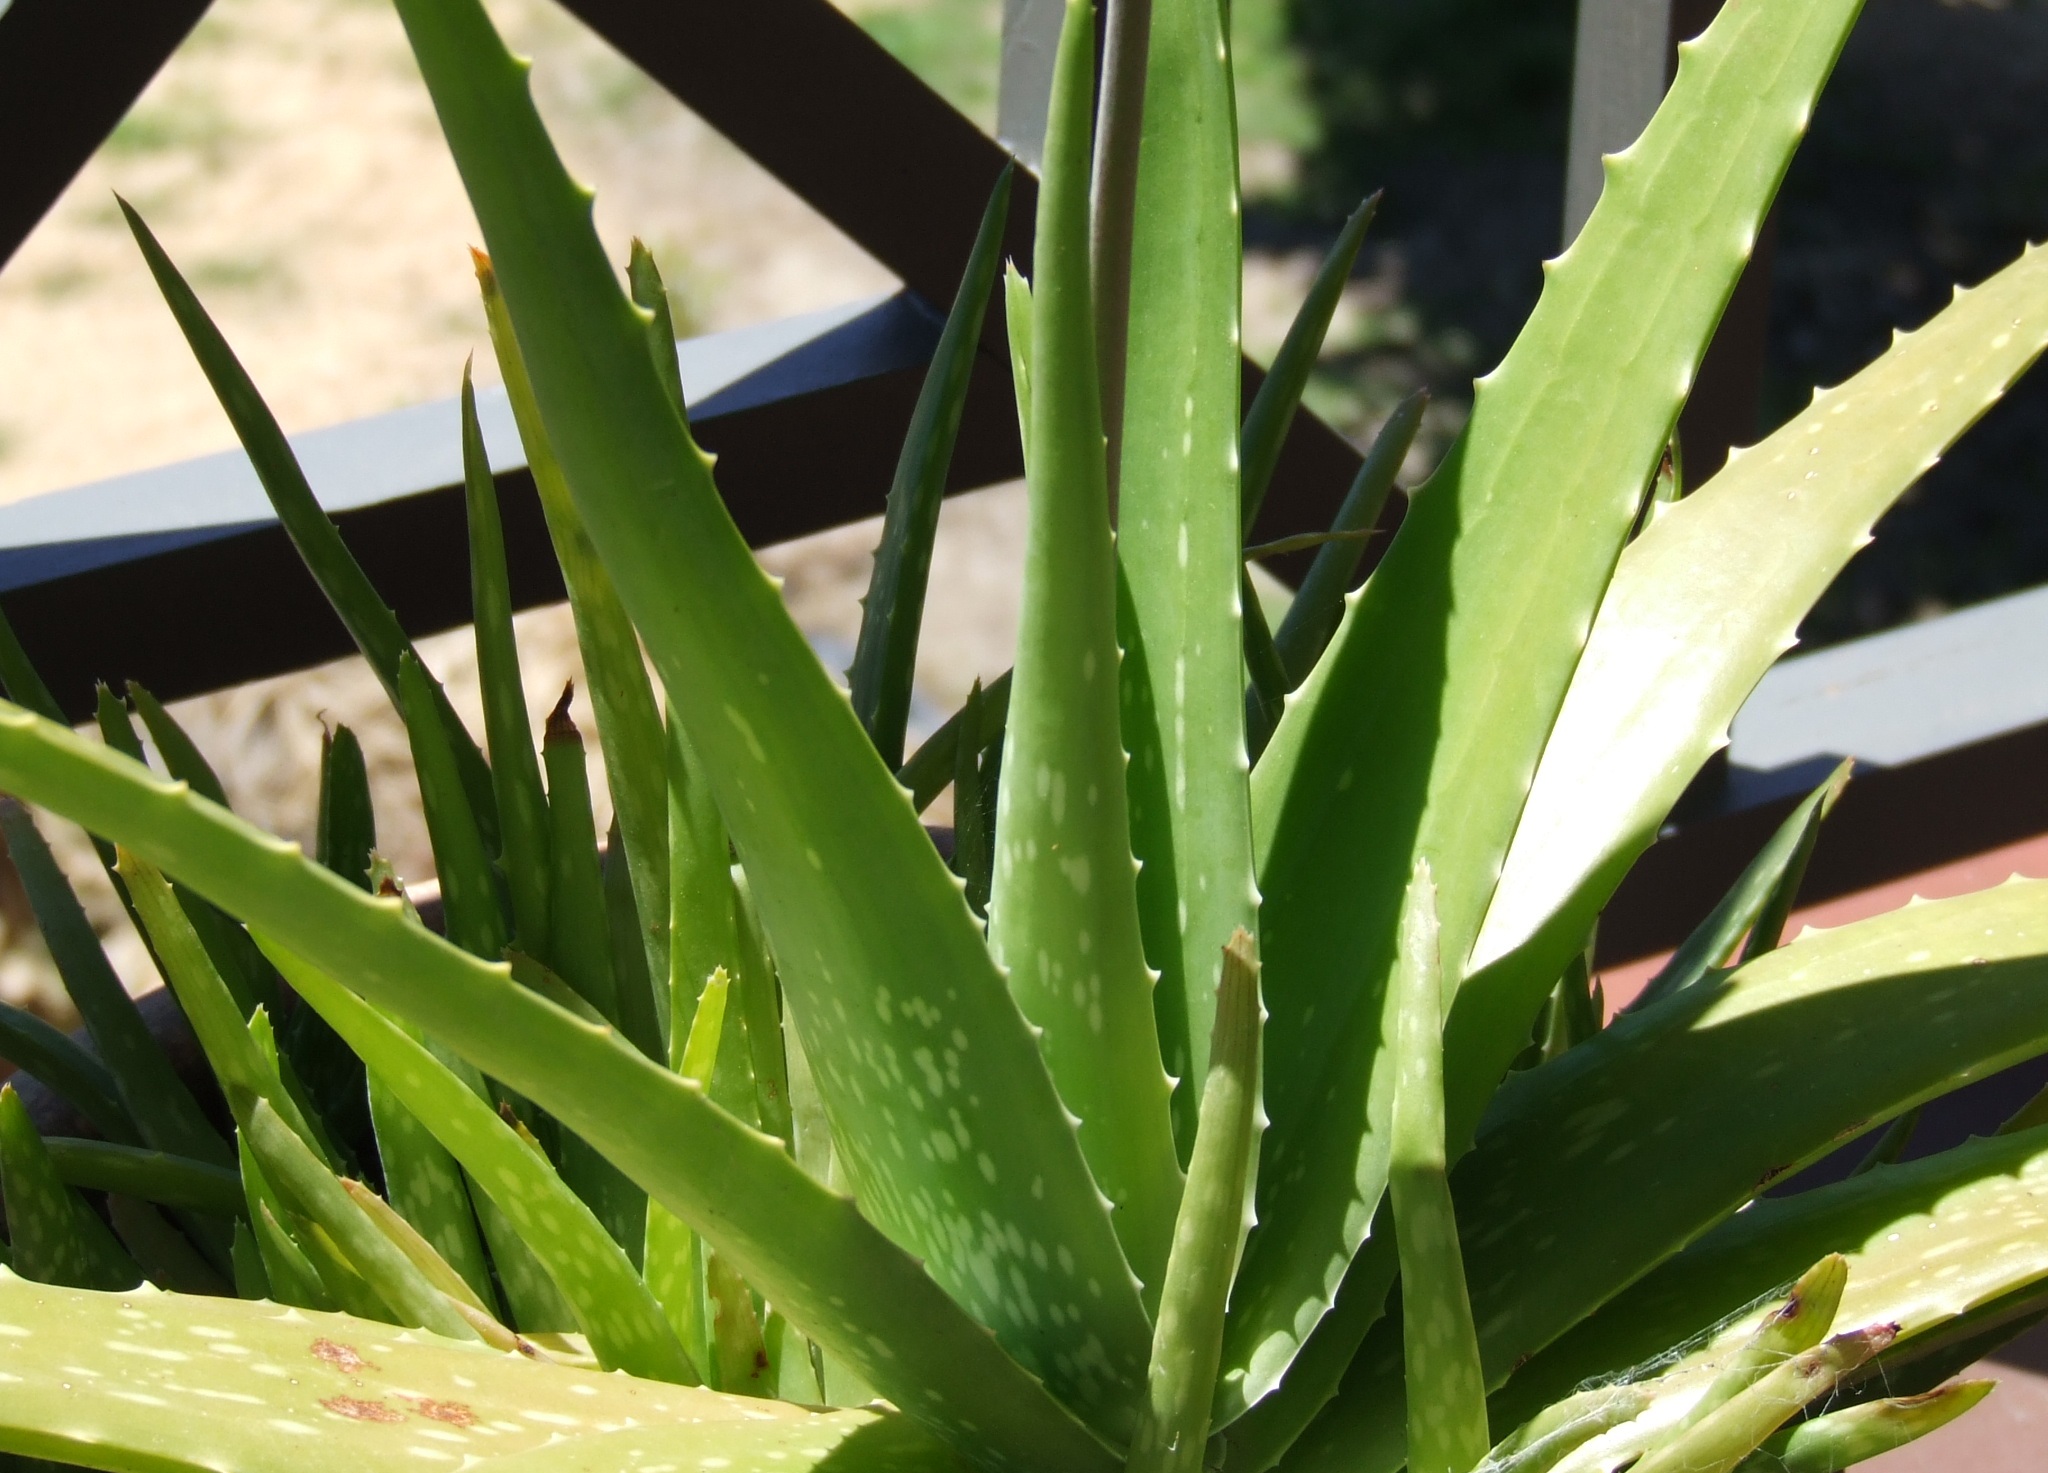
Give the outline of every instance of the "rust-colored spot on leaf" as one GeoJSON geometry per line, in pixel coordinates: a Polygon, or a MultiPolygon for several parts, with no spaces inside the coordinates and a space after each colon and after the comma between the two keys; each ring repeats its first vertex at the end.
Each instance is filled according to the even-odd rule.
{"type": "Polygon", "coordinates": [[[320,1406],[334,1414],[353,1420],[394,1425],[404,1420],[405,1412],[380,1400],[370,1400],[344,1396],[321,1399],[320,1406]]]}
{"type": "Polygon", "coordinates": [[[416,1398],[408,1398],[413,1402],[415,1411],[421,1416],[432,1420],[459,1427],[469,1427],[475,1423],[476,1415],[471,1407],[458,1401],[416,1398]]]}
{"type": "Polygon", "coordinates": [[[352,1346],[321,1337],[314,1340],[310,1348],[312,1355],[317,1359],[345,1373],[353,1374],[366,1370],[377,1370],[377,1366],[363,1358],[352,1346]]]}

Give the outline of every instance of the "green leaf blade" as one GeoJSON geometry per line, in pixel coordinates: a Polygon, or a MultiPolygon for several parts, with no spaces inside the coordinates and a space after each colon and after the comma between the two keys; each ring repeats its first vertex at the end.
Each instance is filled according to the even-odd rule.
{"type": "MultiPolygon", "coordinates": [[[[1295,1065],[1274,1077],[1259,1217],[1233,1311],[1225,1395],[1241,1409],[1270,1391],[1337,1288],[1382,1189],[1391,1080],[1380,1066],[1398,898],[1415,858],[1429,858],[1439,877],[1444,957],[1462,975],[1535,769],[1609,577],[1684,396],[1810,110],[1859,7],[1858,0],[1732,7],[1684,51],[1675,83],[1642,138],[1608,163],[1607,189],[1579,239],[1551,266],[1541,300],[1501,366],[1480,383],[1466,432],[1412,502],[1400,533],[1287,712],[1252,781],[1272,1050],[1295,1065]]],[[[1451,1140],[1458,1143],[1462,1088],[1454,1034],[1446,1054],[1451,1140]]]]}
{"type": "Polygon", "coordinates": [[[40,1282],[79,1288],[128,1289],[141,1281],[141,1273],[119,1241],[62,1180],[17,1092],[9,1085],[0,1085],[0,1191],[4,1196],[8,1222],[10,1259],[14,1271],[40,1282]]]}
{"type": "MultiPolygon", "coordinates": [[[[646,352],[642,321],[622,294],[591,227],[588,200],[562,171],[517,68],[475,3],[401,3],[401,12],[479,216],[546,427],[584,522],[678,709],[753,883],[793,1012],[816,1023],[805,1035],[851,1185],[885,1233],[925,1256],[934,1277],[1065,1399],[1111,1429],[1123,1424],[1142,1374],[1149,1329],[1113,1229],[1025,1022],[990,959],[977,922],[893,779],[744,545],[646,352]],[[910,1071],[918,1049],[930,1049],[946,1090],[938,1096],[878,1068],[884,1043],[910,1071]],[[1086,1306],[1060,1326],[1022,1314],[1013,1271],[1038,1302],[1086,1306]],[[1066,1245],[1072,1273],[1052,1254],[1042,1268],[1027,1249],[1032,1240],[1066,1245]],[[1000,1245],[983,1233],[983,1207],[1018,1226],[1000,1245]],[[948,1048],[977,1078],[973,1092],[949,1083],[948,1048]]],[[[734,1255],[750,1282],[774,1298],[758,1268],[734,1255]]],[[[937,1289],[910,1288],[904,1303],[928,1300],[937,1289]]],[[[904,1308],[876,1309],[881,1320],[899,1322],[904,1308]]]]}
{"type": "Polygon", "coordinates": [[[1078,1137],[1096,1182],[1116,1208],[1114,1224],[1131,1272],[1155,1301],[1171,1243],[1181,1181],[1139,915],[1119,713],[1116,562],[1109,512],[1090,280],[1088,194],[1093,31],[1091,5],[1071,0],[1061,34],[1038,218],[1032,336],[1037,385],[1032,397],[1024,596],[998,795],[988,947],[1033,1026],[1061,1101],[1079,1118],[1078,1137]]]}
{"type": "MultiPolygon", "coordinates": [[[[1176,1079],[1175,1124],[1183,1156],[1193,1140],[1224,946],[1238,929],[1257,934],[1245,726],[1239,453],[1241,242],[1237,126],[1225,7],[1168,3],[1152,10],[1131,252],[1130,326],[1118,486],[1116,555],[1123,586],[1122,744],[1130,751],[1127,784],[1145,955],[1160,974],[1157,1004],[1166,1071],[1176,1079]]],[[[1051,392],[1054,369],[1040,340],[1040,394],[1051,392]]],[[[1049,284],[1042,246],[1037,267],[1040,294],[1049,284]]]]}

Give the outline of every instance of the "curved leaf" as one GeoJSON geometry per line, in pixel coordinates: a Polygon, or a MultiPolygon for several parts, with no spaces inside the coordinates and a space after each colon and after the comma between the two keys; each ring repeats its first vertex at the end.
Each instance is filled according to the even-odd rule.
{"type": "Polygon", "coordinates": [[[704,1235],[794,1322],[926,1426],[990,1457],[1027,1465],[1042,1455],[1088,1473],[1110,1473],[1114,1458],[935,1284],[922,1267],[840,1198],[807,1177],[778,1144],[740,1125],[687,1084],[604,1029],[583,1023],[511,980],[508,967],[469,956],[408,919],[401,899],[373,897],[299,855],[296,845],[273,838],[108,749],[11,706],[0,705],[0,787],[67,812],[149,860],[177,865],[180,879],[323,973],[345,977],[353,992],[413,1023],[553,1114],[704,1235]]]}
{"type": "MultiPolygon", "coordinates": [[[[2016,881],[1975,895],[1919,905],[1800,940],[1625,1018],[1547,1066],[1511,1078],[1498,1093],[1474,1147],[1453,1175],[1465,1258],[1488,1385],[1498,1387],[1516,1367],[1773,1182],[1885,1118],[2048,1048],[2048,882],[2016,881]]],[[[1287,1466],[1392,1469],[1401,1463],[1399,1325],[1383,1321],[1358,1353],[1339,1396],[1287,1466]]],[[[1853,1288],[1841,1311],[1842,1323],[1869,1324],[1853,1297],[1853,1288]]],[[[1838,1245],[1825,1243],[1791,1272],[1838,1245]]]]}
{"type": "Polygon", "coordinates": [[[734,1473],[794,1473],[828,1463],[836,1473],[957,1473],[965,1465],[894,1413],[867,1410],[829,1413],[566,1367],[350,1317],[257,1303],[167,1295],[145,1288],[119,1294],[51,1290],[0,1271],[1,1451],[130,1473],[355,1473],[364,1468],[463,1466],[545,1473],[588,1473],[651,1463],[655,1455],[734,1473]]]}
{"type": "MultiPolygon", "coordinates": [[[[1578,240],[1550,265],[1539,304],[1501,366],[1480,382],[1464,435],[1411,503],[1404,525],[1314,672],[1293,699],[1252,780],[1272,1052],[1291,1065],[1273,1072],[1259,1218],[1234,1305],[1224,1396],[1239,1409],[1269,1392],[1331,1300],[1383,1190],[1391,1072],[1380,1067],[1399,897],[1416,857],[1428,857],[1438,874],[1446,972],[1461,979],[1501,861],[1593,616],[1701,357],[1860,0],[1766,0],[1725,8],[1704,36],[1683,46],[1675,84],[1642,137],[1606,163],[1606,190],[1578,240]]],[[[1461,1145],[1458,1039],[1446,1040],[1448,1141],[1461,1145]]]]}
{"type": "Polygon", "coordinates": [[[1110,522],[1090,288],[1088,194],[1092,63],[1092,6],[1069,0],[1055,70],[1037,227],[1032,337],[1036,381],[1029,428],[1029,506],[1020,630],[998,790],[988,944],[1038,1042],[1096,1181],[1114,1208],[1115,1230],[1148,1303],[1157,1302],[1182,1189],[1139,909],[1118,690],[1117,552],[1110,522]]]}
{"type": "MultiPolygon", "coordinates": [[[[591,225],[589,199],[562,170],[515,64],[475,0],[400,0],[399,8],[486,236],[545,425],[587,529],[679,712],[747,871],[833,1122],[840,1158],[865,1214],[928,1264],[933,1278],[1066,1402],[1118,1436],[1142,1379],[1149,1329],[1113,1229],[1029,1029],[990,958],[978,923],[904,797],[743,541],[646,351],[640,316],[621,293],[591,225]]],[[[769,1292],[752,1265],[740,1264],[752,1284],[769,1292]]]]}

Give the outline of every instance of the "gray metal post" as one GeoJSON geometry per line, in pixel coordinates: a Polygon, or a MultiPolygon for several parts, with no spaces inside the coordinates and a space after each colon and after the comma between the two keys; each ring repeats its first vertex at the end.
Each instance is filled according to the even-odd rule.
{"type": "Polygon", "coordinates": [[[1035,171],[1041,163],[1053,69],[1064,9],[1061,0],[1004,0],[997,128],[998,140],[1025,165],[1035,171]]]}
{"type": "Polygon", "coordinates": [[[1639,136],[1661,100],[1668,84],[1672,22],[1672,0],[1580,0],[1576,37],[1563,238],[1567,245],[1576,235],[1597,202],[1602,186],[1601,156],[1625,149],[1639,136]]]}

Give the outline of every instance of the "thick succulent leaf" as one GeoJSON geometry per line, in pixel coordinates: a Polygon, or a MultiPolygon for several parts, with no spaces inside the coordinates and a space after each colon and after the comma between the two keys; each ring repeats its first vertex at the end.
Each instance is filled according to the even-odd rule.
{"type": "MultiPolygon", "coordinates": [[[[1381,194],[1376,192],[1362,201],[1345,223],[1318,270],[1245,417],[1242,432],[1242,529],[1249,536],[1294,418],[1365,237],[1379,206],[1381,194]]],[[[1185,88],[1185,83],[1161,76],[1156,83],[1161,90],[1185,88]]],[[[1231,183],[1233,200],[1236,192],[1235,160],[1233,156],[1231,183]]],[[[1233,240],[1238,236],[1236,220],[1231,221],[1233,240]]]]}
{"type": "Polygon", "coordinates": [[[454,1159],[379,1077],[370,1074],[366,1083],[379,1161],[390,1203],[462,1277],[491,1313],[498,1313],[490,1268],[464,1176],[454,1159]]]}
{"type": "MultiPolygon", "coordinates": [[[[608,784],[623,831],[650,978],[666,977],[668,969],[665,753],[660,708],[633,623],[579,513],[530,376],[526,357],[491,264],[479,255],[476,266],[494,348],[567,591],[594,707],[608,784]]],[[[648,320],[621,300],[641,341],[640,351],[661,401],[679,416],[682,407],[647,349],[648,320]]]]}
{"type": "Polygon", "coordinates": [[[1126,1473],[1196,1473],[1204,1466],[1216,1369],[1220,1358],[1225,1308],[1238,1257],[1249,1225],[1249,1189],[1257,1158],[1261,1014],[1254,943],[1248,932],[1238,931],[1226,945],[1213,1018],[1209,1076],[1155,1326],[1146,1405],[1130,1449],[1126,1473]]]}
{"type": "Polygon", "coordinates": [[[1399,404],[1382,427],[1357,472],[1332,523],[1332,533],[1358,535],[1331,541],[1321,547],[1272,639],[1288,673],[1290,689],[1299,686],[1321,656],[1341,616],[1344,601],[1365,551],[1364,537],[1377,524],[1429,404],[1428,391],[1420,389],[1399,404]]]}
{"type": "Polygon", "coordinates": [[[415,1118],[425,1124],[510,1220],[556,1281],[604,1367],[664,1381],[695,1384],[698,1376],[624,1252],[540,1154],[528,1147],[489,1105],[400,1028],[320,972],[283,952],[272,952],[295,989],[328,1020],[415,1118]]]}
{"type": "Polygon", "coordinates": [[[81,1045],[34,1014],[0,1002],[0,1057],[60,1095],[111,1141],[133,1144],[141,1139],[120,1098],[116,1080],[103,1062],[81,1045]]]}
{"type": "MultiPolygon", "coordinates": [[[[1446,971],[1461,977],[1524,798],[1605,587],[1700,359],[1823,82],[1859,8],[1859,0],[1729,6],[1702,37],[1684,45],[1674,86],[1640,140],[1606,162],[1606,191],[1577,241],[1549,267],[1544,293],[1507,359],[1479,384],[1465,434],[1413,500],[1399,535],[1287,711],[1252,780],[1272,1049],[1288,1066],[1273,1070],[1259,1219],[1234,1303],[1224,1395],[1241,1408],[1269,1391],[1330,1301],[1381,1193],[1392,1079],[1381,1063],[1398,899],[1416,857],[1429,857],[1438,875],[1446,971]]],[[[1456,1034],[1446,1041],[1451,1143],[1460,1142],[1456,1034]]]]}
{"type": "Polygon", "coordinates": [[[400,658],[399,695],[442,894],[448,938],[478,956],[494,959],[502,955],[508,941],[508,925],[480,821],[460,779],[456,750],[433,715],[443,687],[409,651],[400,658]]]}
{"type": "Polygon", "coordinates": [[[1736,1473],[1834,1473],[1920,1439],[1974,1408],[1997,1384],[1993,1380],[1960,1382],[1920,1396],[1882,1399],[1812,1419],[1771,1440],[1739,1468],[1736,1473]]]}
{"type": "MultiPolygon", "coordinates": [[[[411,643],[317,501],[279,424],[204,307],[137,213],[123,200],[117,201],[166,302],[227,415],[276,514],[307,567],[395,704],[403,707],[398,679],[401,656],[412,652],[411,643]]],[[[444,728],[469,799],[485,832],[495,840],[496,818],[489,768],[443,693],[435,702],[434,717],[444,728]]]]}
{"type": "Polygon", "coordinates": [[[966,1465],[892,1413],[864,1410],[829,1413],[556,1365],[382,1324],[266,1304],[165,1295],[146,1288],[119,1294],[53,1290],[0,1272],[0,1450],[126,1473],[356,1473],[356,1469],[452,1465],[573,1473],[649,1465],[658,1458],[744,1473],[792,1473],[827,1462],[845,1473],[956,1473],[966,1465]]]}
{"type": "MultiPolygon", "coordinates": [[[[941,725],[898,770],[897,779],[910,793],[913,806],[921,814],[956,776],[958,763],[958,748],[964,713],[957,712],[941,725]]],[[[1012,674],[1007,670],[986,685],[982,692],[980,729],[983,753],[1002,739],[1006,726],[1012,674]]]]}
{"type": "Polygon", "coordinates": [[[139,683],[131,681],[126,684],[129,697],[171,775],[190,783],[199,794],[223,806],[229,806],[225,791],[217,775],[195,743],[158,700],[139,683]]]}
{"type": "Polygon", "coordinates": [[[976,357],[990,292],[999,267],[1014,168],[1006,165],[987,206],[958,291],[935,349],[903,445],[888,498],[849,679],[851,703],[884,760],[893,768],[901,766],[918,642],[940,505],[976,357]]]}
{"type": "MultiPolygon", "coordinates": [[[[1160,973],[1157,1007],[1166,1072],[1176,1079],[1174,1121],[1183,1157],[1192,1146],[1224,946],[1239,928],[1256,936],[1258,896],[1253,884],[1240,599],[1241,234],[1236,117],[1225,6],[1170,2],[1153,10],[1130,272],[1130,328],[1115,550],[1123,584],[1123,741],[1130,754],[1127,787],[1146,957],[1160,973]]],[[[1039,337],[1039,395],[1054,393],[1056,369],[1039,337]]],[[[1036,287],[1042,295],[1051,283],[1041,246],[1036,287]]]]}
{"type": "Polygon", "coordinates": [[[273,1186],[288,1203],[329,1237],[376,1296],[393,1311],[397,1323],[421,1326],[452,1339],[478,1338],[465,1318],[350,1196],[344,1187],[267,1102],[258,1098],[243,1113],[243,1135],[273,1186]]]}
{"type": "Polygon", "coordinates": [[[1715,1333],[1687,1353],[1691,1361],[1714,1362],[1753,1330],[1762,1312],[1755,1303],[1787,1278],[1788,1266],[1825,1251],[1848,1255],[1849,1275],[1838,1323],[1899,1322],[1905,1345],[2027,1285],[2040,1285],[2048,1273],[2048,1130],[2015,1135],[1973,1140],[1949,1151],[1792,1196],[1760,1199],[1626,1291],[1519,1370],[1492,1398],[1495,1425],[1511,1422],[1585,1379],[1619,1373],[1683,1342],[1704,1325],[1715,1333]]]}
{"type": "Polygon", "coordinates": [[[1019,421],[1020,444],[1025,454],[1027,476],[1031,415],[1032,353],[1032,330],[1033,310],[1031,285],[1012,261],[1006,264],[1004,280],[1004,305],[1014,392],[1019,421]]]}
{"type": "MultiPolygon", "coordinates": [[[[2048,1049],[2048,882],[2014,881],[1987,892],[1913,907],[1802,939],[1620,1021],[1553,1063],[1509,1079],[1497,1095],[1475,1147],[1453,1175],[1465,1258],[1488,1385],[1497,1387],[1520,1364],[1780,1177],[1910,1106],[2048,1049]]],[[[1370,1335],[1311,1441],[1328,1456],[1360,1454],[1362,1468],[1399,1466],[1399,1324],[1387,1321],[1370,1335]]],[[[1841,1323],[1869,1324],[1856,1304],[1854,1262],[1841,1323]]],[[[1791,1267],[1780,1283],[1838,1244],[1826,1243],[1791,1267]]],[[[1288,1466],[1318,1467],[1306,1447],[1288,1466]]]]}
{"type": "Polygon", "coordinates": [[[554,971],[608,1022],[618,1023],[618,999],[584,743],[568,711],[570,691],[546,721],[544,754],[549,780],[551,880],[550,959],[554,971]]]}
{"type": "Polygon", "coordinates": [[[45,943],[118,1091],[126,1113],[146,1143],[157,1149],[225,1165],[233,1154],[211,1124],[153,1036],[109,961],[85,912],[26,808],[12,798],[0,798],[0,833],[29,898],[45,943]]]}
{"type": "MultiPolygon", "coordinates": [[[[652,369],[635,311],[620,293],[591,226],[588,197],[568,179],[542,129],[522,74],[474,0],[401,0],[400,9],[484,230],[550,436],[588,528],[678,708],[747,869],[794,1012],[816,1023],[804,1033],[850,1182],[872,1221],[928,1263],[932,1276],[1060,1396],[1110,1428],[1123,1427],[1141,1378],[1150,1330],[1113,1229],[1028,1027],[1002,980],[960,889],[719,501],[708,467],[652,369]],[[1056,1323],[1043,1307],[1070,1306],[1056,1323]]],[[[888,1394],[927,1412],[929,1390],[906,1391],[907,1358],[890,1363],[888,1394]]],[[[814,1327],[747,1262],[745,1276],[810,1332],[814,1327]]],[[[881,1317],[898,1322],[934,1290],[918,1289],[881,1317]]],[[[998,1449],[1011,1445],[983,1420],[984,1438],[998,1449]]],[[[817,1201],[819,1227],[843,1208],[817,1201]]],[[[628,1157],[580,1130],[632,1172],[628,1157]]],[[[892,1275],[870,1275],[870,1299],[892,1275]]]]}
{"type": "Polygon", "coordinates": [[[508,889],[516,943],[532,954],[547,955],[548,862],[547,808],[527,708],[512,620],[512,599],[497,493],[477,415],[470,366],[465,364],[461,390],[462,440],[466,517],[469,537],[472,613],[492,777],[502,830],[500,868],[508,889]]]}
{"type": "Polygon", "coordinates": [[[1062,1101],[1079,1119],[1079,1141],[1101,1190],[1114,1205],[1116,1231],[1149,1303],[1157,1301],[1182,1186],[1140,918],[1119,711],[1117,554],[1109,513],[1090,287],[1088,189],[1092,92],[1092,7],[1069,0],[1055,72],[1038,219],[1032,332],[1038,377],[1029,426],[1029,507],[1020,629],[999,786],[988,946],[1032,1025],[1062,1101]]]}
{"type": "MultiPolygon", "coordinates": [[[[1115,1459],[905,1254],[843,1199],[814,1182],[774,1142],[739,1125],[691,1086],[601,1028],[585,1024],[510,980],[509,968],[470,956],[421,928],[397,898],[375,898],[300,856],[296,846],[267,835],[99,745],[11,706],[0,706],[0,786],[69,813],[149,859],[175,865],[185,882],[324,974],[345,978],[352,991],[443,1041],[574,1129],[728,1255],[754,1286],[832,1353],[845,1358],[898,1406],[988,1460],[1026,1468],[1042,1461],[1106,1473],[1115,1459]]],[[[873,756],[841,702],[850,738],[873,756]]]]}
{"type": "Polygon", "coordinates": [[[125,1195],[152,1202],[230,1217],[244,1213],[246,1203],[235,1172],[212,1164],[105,1141],[54,1137],[43,1142],[59,1177],[69,1186],[125,1195]]]}
{"type": "MultiPolygon", "coordinates": [[[[1767,910],[1776,916],[1769,929],[1771,946],[1779,941],[1799,883],[1817,840],[1820,824],[1846,784],[1851,764],[1846,760],[1788,816],[1711,913],[1691,933],[1625,1011],[1639,1011],[1688,986],[1729,963],[1737,944],[1759,927],[1767,910]]],[[[1744,947],[1746,953],[1759,949],[1752,945],[1744,947]]]]}
{"type": "Polygon", "coordinates": [[[117,1290],[139,1283],[142,1274],[112,1232],[62,1180],[22,1102],[11,1085],[0,1085],[0,1197],[4,1197],[9,1234],[9,1257],[15,1271],[46,1283],[117,1290]]]}
{"type": "Polygon", "coordinates": [[[374,810],[361,743],[349,727],[338,724],[323,737],[315,853],[318,862],[357,886],[369,889],[368,866],[377,847],[374,810]]]}
{"type": "Polygon", "coordinates": [[[1444,1130],[1442,1052],[1445,993],[1432,877],[1427,862],[1419,865],[1404,904],[1400,958],[1394,984],[1398,1000],[1399,1076],[1393,1114],[1388,1194],[1399,1248],[1404,1309],[1403,1380],[1408,1389],[1408,1442],[1411,1473],[1467,1473],[1488,1450],[1485,1391],[1447,1172],[1444,1130]]]}
{"type": "Polygon", "coordinates": [[[1582,935],[1706,758],[1725,741],[1728,724],[1766,668],[1793,643],[1797,624],[1890,505],[1994,402],[2048,344],[2048,250],[2035,248],[1908,336],[1846,384],[1818,394],[1810,407],[1691,495],[1664,509],[1624,552],[1543,757],[1474,955],[1475,967],[1500,962],[1467,1003],[1484,1021],[1489,1051],[1476,1070],[1487,1075],[1534,977],[1550,964],[1551,936],[1582,935]]]}

